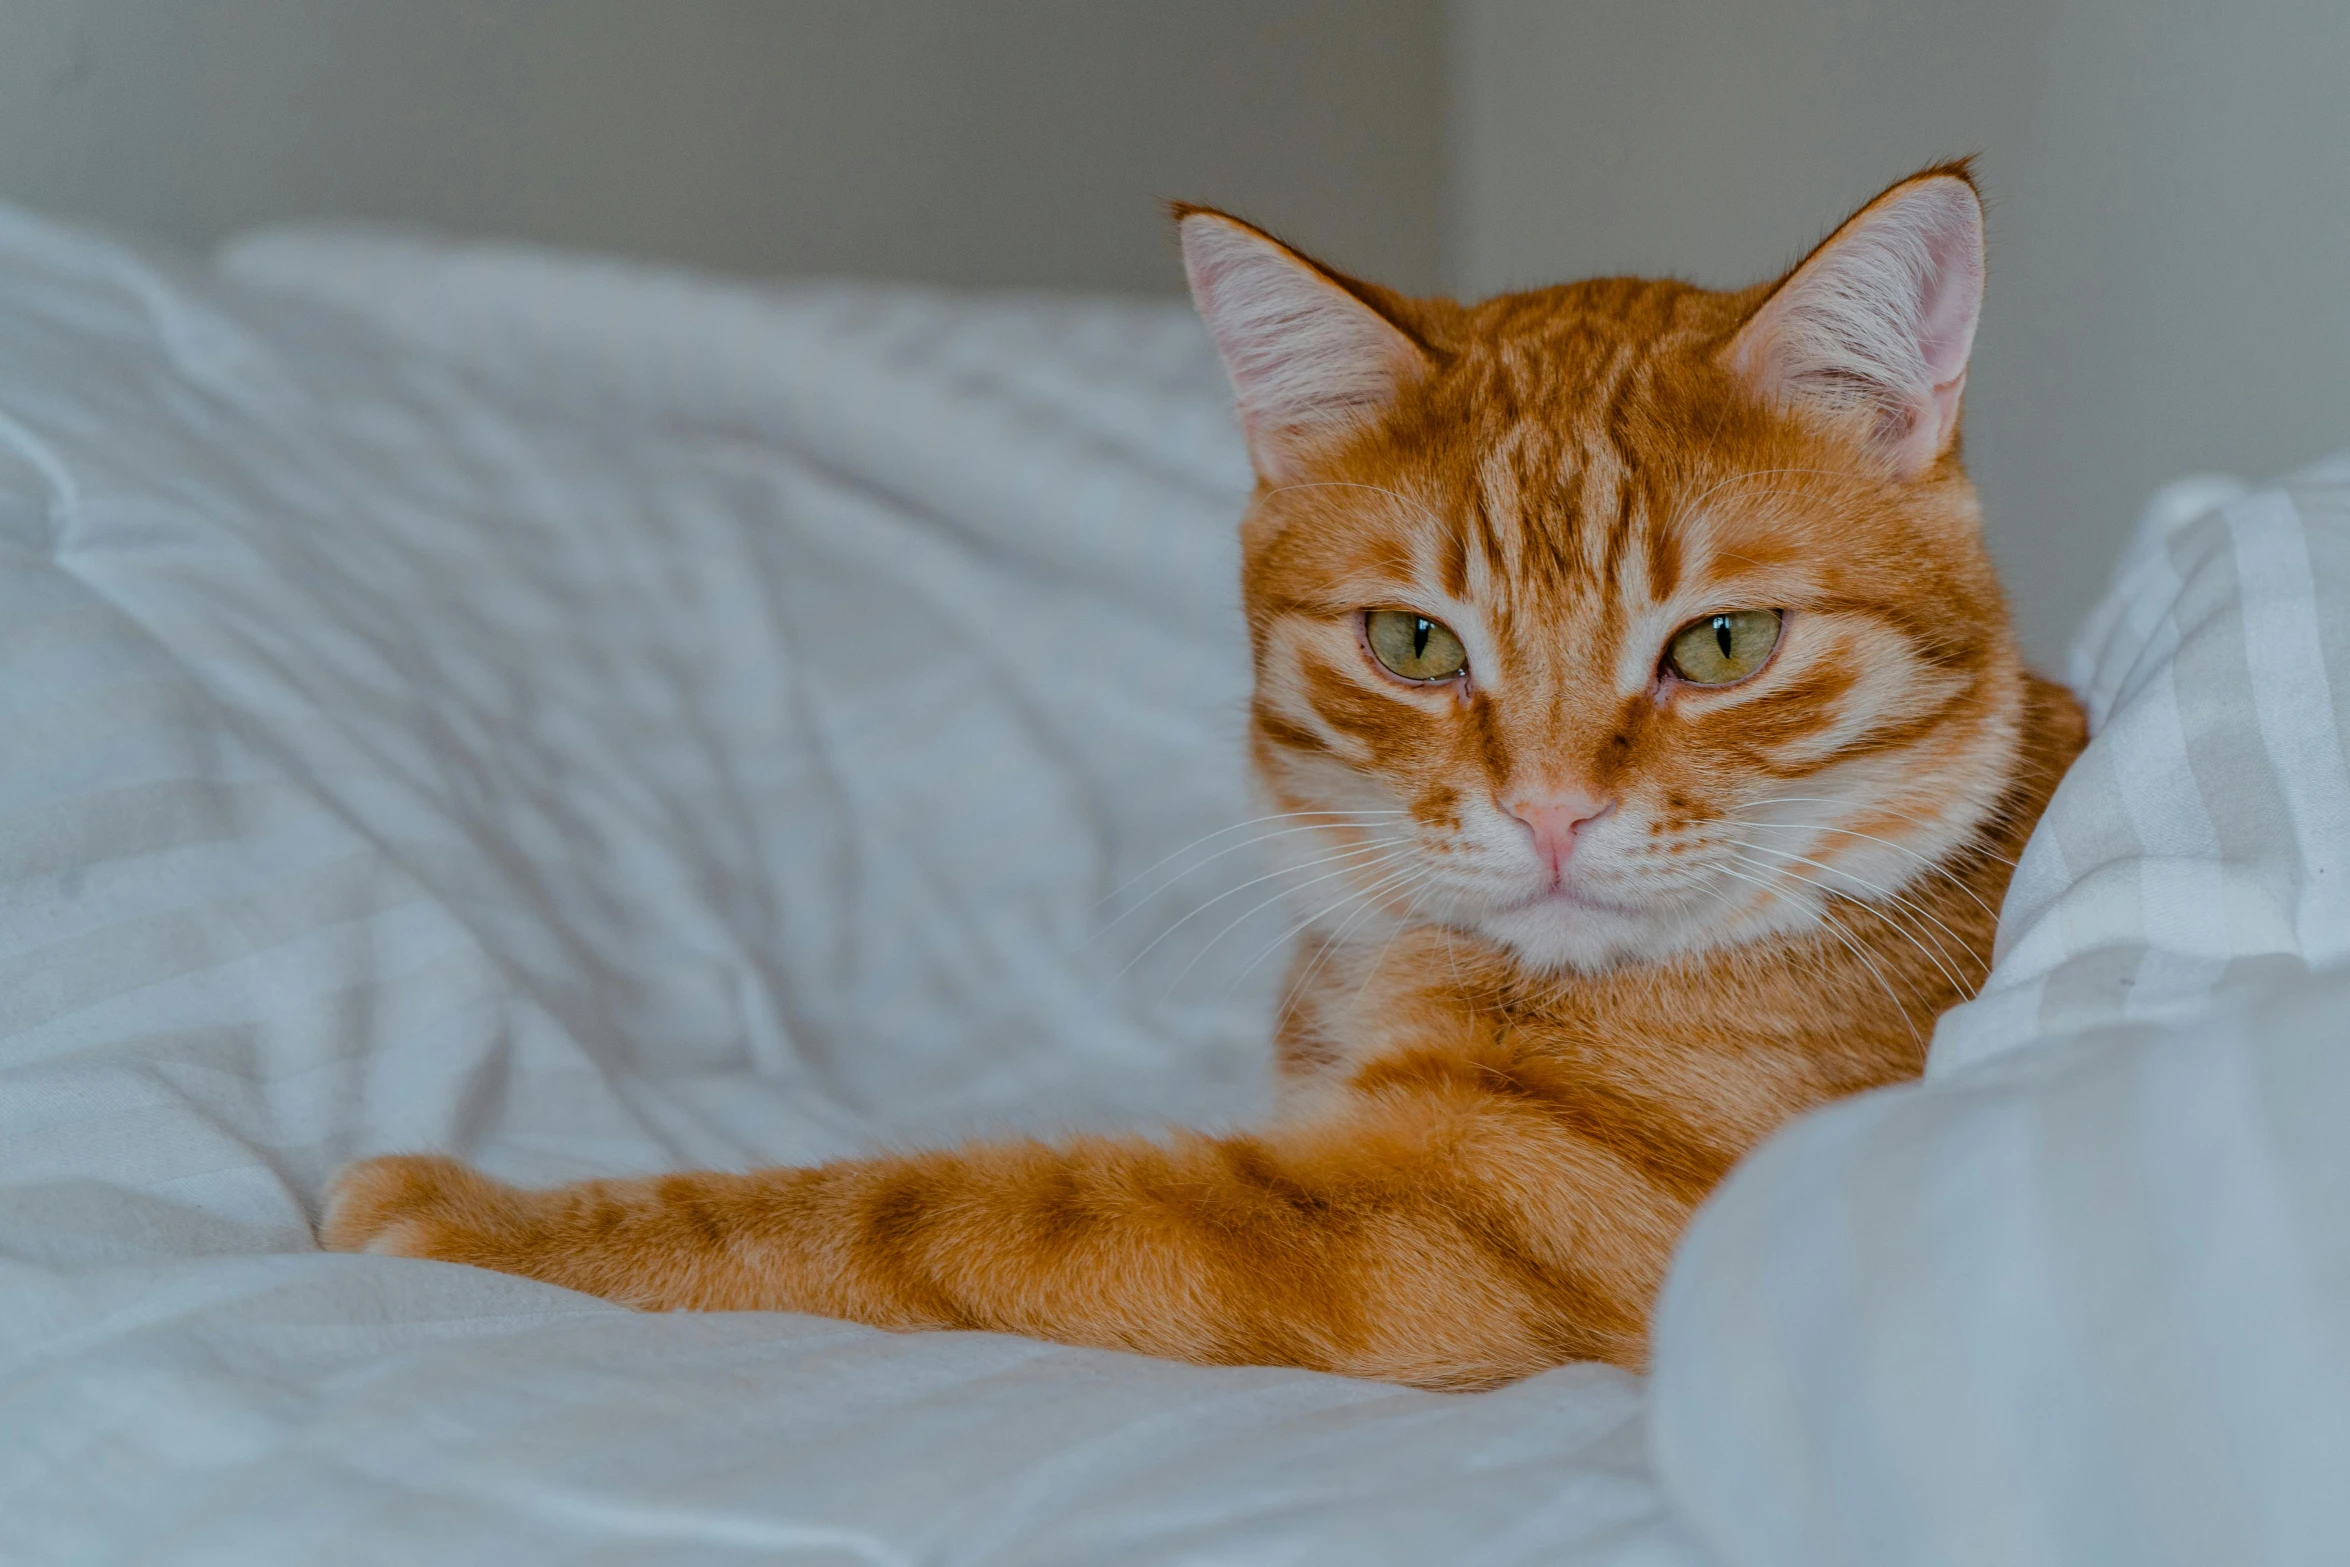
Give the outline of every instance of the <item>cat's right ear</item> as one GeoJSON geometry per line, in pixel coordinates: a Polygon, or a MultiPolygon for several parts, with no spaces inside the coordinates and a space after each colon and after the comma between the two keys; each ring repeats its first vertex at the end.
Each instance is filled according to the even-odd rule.
{"type": "Polygon", "coordinates": [[[1260,475],[1277,484],[1299,478],[1307,457],[1389,406],[1403,387],[1430,368],[1427,354],[1404,330],[1368,302],[1378,291],[1342,278],[1248,224],[1211,209],[1178,204],[1174,209],[1190,291],[1220,353],[1235,393],[1250,455],[1260,475]]]}

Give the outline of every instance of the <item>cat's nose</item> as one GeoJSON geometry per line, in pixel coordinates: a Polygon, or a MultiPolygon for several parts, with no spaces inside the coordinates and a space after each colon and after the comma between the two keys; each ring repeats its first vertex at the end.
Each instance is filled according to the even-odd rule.
{"type": "Polygon", "coordinates": [[[1570,792],[1512,796],[1502,802],[1506,810],[1530,830],[1536,851],[1552,872],[1554,881],[1560,880],[1581,828],[1612,811],[1615,802],[1586,794],[1570,792]]]}

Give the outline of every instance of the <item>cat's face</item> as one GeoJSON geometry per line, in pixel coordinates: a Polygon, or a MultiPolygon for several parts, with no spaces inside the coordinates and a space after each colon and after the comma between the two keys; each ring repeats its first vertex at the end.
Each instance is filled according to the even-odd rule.
{"type": "Polygon", "coordinates": [[[1424,919],[1486,936],[1545,969],[1659,959],[1817,923],[1828,891],[1892,896],[1979,826],[2013,769],[2020,672],[1955,445],[1957,404],[1982,271],[1972,187],[1945,173],[1910,182],[1874,202],[1777,289],[1715,295],[1677,284],[1606,280],[1462,307],[1400,299],[1326,274],[1229,219],[1196,213],[1183,220],[1196,293],[1228,359],[1262,481],[1244,528],[1245,586],[1255,651],[1254,761],[1276,807],[1316,830],[1285,834],[1303,901],[1332,933],[1424,919]]]}

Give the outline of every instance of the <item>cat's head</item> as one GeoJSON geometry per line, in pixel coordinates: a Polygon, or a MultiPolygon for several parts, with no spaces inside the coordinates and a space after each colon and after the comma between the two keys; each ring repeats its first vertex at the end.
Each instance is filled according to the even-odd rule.
{"type": "Polygon", "coordinates": [[[1244,223],[1208,209],[1177,209],[1191,290],[1229,369],[1259,484],[1243,526],[1245,596],[1254,649],[1253,761],[1276,809],[1306,813],[1284,843],[1315,845],[1301,895],[1332,932],[1418,918],[1485,935],[1541,968],[1592,968],[1701,950],[1815,924],[1827,893],[1889,897],[1970,836],[1997,804],[2015,763],[2021,670],[1958,450],[1959,409],[1984,276],[1980,201],[1963,166],[1905,180],[1856,213],[1783,280],[1738,293],[1611,278],[1462,304],[1406,298],[1332,272],[1244,223]]]}

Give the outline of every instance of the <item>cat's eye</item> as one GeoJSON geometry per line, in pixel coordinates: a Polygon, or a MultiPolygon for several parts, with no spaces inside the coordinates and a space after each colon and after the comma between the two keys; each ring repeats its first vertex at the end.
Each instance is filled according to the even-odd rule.
{"type": "Polygon", "coordinates": [[[1386,669],[1403,679],[1420,682],[1442,681],[1463,673],[1467,660],[1465,648],[1449,628],[1412,610],[1370,610],[1365,619],[1365,636],[1373,654],[1386,669]]]}
{"type": "Polygon", "coordinates": [[[1774,610],[1740,610],[1715,613],[1692,622],[1679,630],[1668,645],[1665,662],[1674,674],[1693,685],[1728,685],[1752,675],[1769,658],[1780,636],[1783,614],[1774,610]]]}

